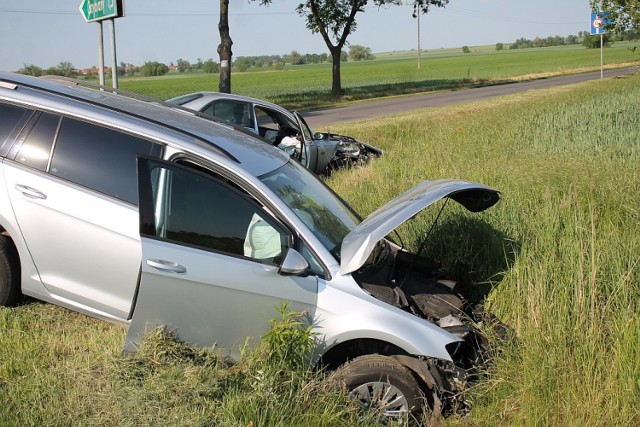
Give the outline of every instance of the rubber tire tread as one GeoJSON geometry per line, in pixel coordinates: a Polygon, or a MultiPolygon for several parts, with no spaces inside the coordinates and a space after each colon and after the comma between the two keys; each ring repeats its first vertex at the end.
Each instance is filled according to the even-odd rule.
{"type": "Polygon", "coordinates": [[[340,366],[333,374],[332,378],[343,383],[349,391],[367,382],[386,381],[397,388],[404,394],[411,409],[411,413],[415,417],[422,413],[426,400],[424,395],[418,383],[410,370],[398,361],[388,356],[375,355],[366,355],[358,357],[340,366]]]}
{"type": "Polygon", "coordinates": [[[14,247],[9,238],[0,234],[0,306],[11,306],[18,302],[20,295],[20,269],[18,256],[14,247]]]}

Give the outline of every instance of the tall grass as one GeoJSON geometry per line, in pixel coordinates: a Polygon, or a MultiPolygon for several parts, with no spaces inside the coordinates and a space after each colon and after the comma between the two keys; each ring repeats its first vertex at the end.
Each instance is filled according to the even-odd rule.
{"type": "MultiPolygon", "coordinates": [[[[335,131],[348,132],[385,149],[387,156],[370,167],[333,176],[329,183],[358,209],[367,213],[391,196],[424,179],[446,177],[468,179],[492,185],[502,191],[502,203],[481,215],[470,215],[457,208],[450,209],[432,236],[427,249],[469,286],[485,293],[490,308],[515,331],[518,340],[503,346],[486,381],[471,392],[476,405],[467,422],[483,425],[640,425],[640,158],[640,74],[629,78],[532,93],[491,102],[430,112],[420,112],[376,122],[331,127],[335,131]]],[[[428,214],[401,230],[402,242],[415,248],[434,216],[428,214]]]]}

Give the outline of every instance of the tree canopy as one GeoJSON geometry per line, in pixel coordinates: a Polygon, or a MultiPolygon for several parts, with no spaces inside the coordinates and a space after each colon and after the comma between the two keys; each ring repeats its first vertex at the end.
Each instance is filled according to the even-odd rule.
{"type": "Polygon", "coordinates": [[[151,76],[160,76],[165,74],[168,72],[168,68],[165,64],[154,61],[148,61],[143,64],[140,68],[142,75],[146,77],[151,76]]]}
{"type": "MultiPolygon", "coordinates": [[[[306,27],[314,33],[320,33],[332,56],[332,94],[337,95],[342,93],[340,73],[340,65],[343,48],[347,42],[347,37],[357,29],[356,15],[365,11],[365,7],[370,3],[378,7],[389,5],[402,5],[404,0],[305,0],[296,7],[297,13],[306,19],[306,27]]],[[[427,13],[430,7],[443,7],[448,4],[449,0],[414,0],[414,17],[419,13],[427,13]]],[[[270,5],[274,0],[251,0],[258,1],[262,5],[270,5]]]]}
{"type": "Polygon", "coordinates": [[[632,31],[637,34],[640,29],[640,0],[591,0],[591,6],[593,11],[603,11],[609,13],[608,17],[611,22],[611,29],[617,33],[623,33],[627,31],[632,31]]]}

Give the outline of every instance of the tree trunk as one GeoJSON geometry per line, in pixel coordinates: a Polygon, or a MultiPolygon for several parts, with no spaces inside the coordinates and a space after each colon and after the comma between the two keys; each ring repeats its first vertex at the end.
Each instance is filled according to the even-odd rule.
{"type": "Polygon", "coordinates": [[[343,92],[341,86],[341,73],[340,69],[341,65],[341,49],[331,45],[330,51],[332,58],[332,95],[336,96],[340,96],[343,92]]]}
{"type": "Polygon", "coordinates": [[[230,35],[228,21],[228,10],[229,0],[220,0],[220,20],[218,26],[221,41],[217,49],[220,60],[220,68],[219,91],[225,93],[231,93],[231,62],[232,54],[231,47],[233,43],[230,35]]]}

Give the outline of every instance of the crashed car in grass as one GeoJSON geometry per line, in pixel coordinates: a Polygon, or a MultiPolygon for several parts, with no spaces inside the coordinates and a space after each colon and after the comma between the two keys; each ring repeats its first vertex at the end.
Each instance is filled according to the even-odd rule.
{"type": "Polygon", "coordinates": [[[230,126],[156,103],[140,101],[109,92],[108,88],[92,89],[74,81],[54,81],[0,72],[0,305],[11,305],[26,295],[99,318],[128,325],[125,348],[134,352],[147,331],[162,325],[186,342],[196,346],[218,346],[231,360],[238,360],[244,344],[255,345],[265,335],[283,302],[293,311],[306,312],[317,336],[312,364],[335,371],[333,377],[345,384],[351,397],[366,407],[382,408],[383,415],[393,417],[421,411],[426,403],[432,410],[454,406],[468,376],[482,359],[483,342],[469,309],[445,275],[421,256],[408,252],[386,237],[394,229],[439,200],[453,200],[473,212],[481,212],[499,201],[499,191],[485,185],[459,180],[427,180],[388,203],[363,220],[320,179],[284,152],[230,126]]]}
{"type": "Polygon", "coordinates": [[[298,159],[305,167],[318,174],[323,174],[339,168],[365,164],[372,158],[383,154],[382,150],[351,137],[332,133],[318,132],[314,133],[301,115],[269,102],[248,97],[216,92],[196,92],[170,99],[167,102],[226,120],[250,130],[263,138],[269,143],[288,152],[298,159]]]}

